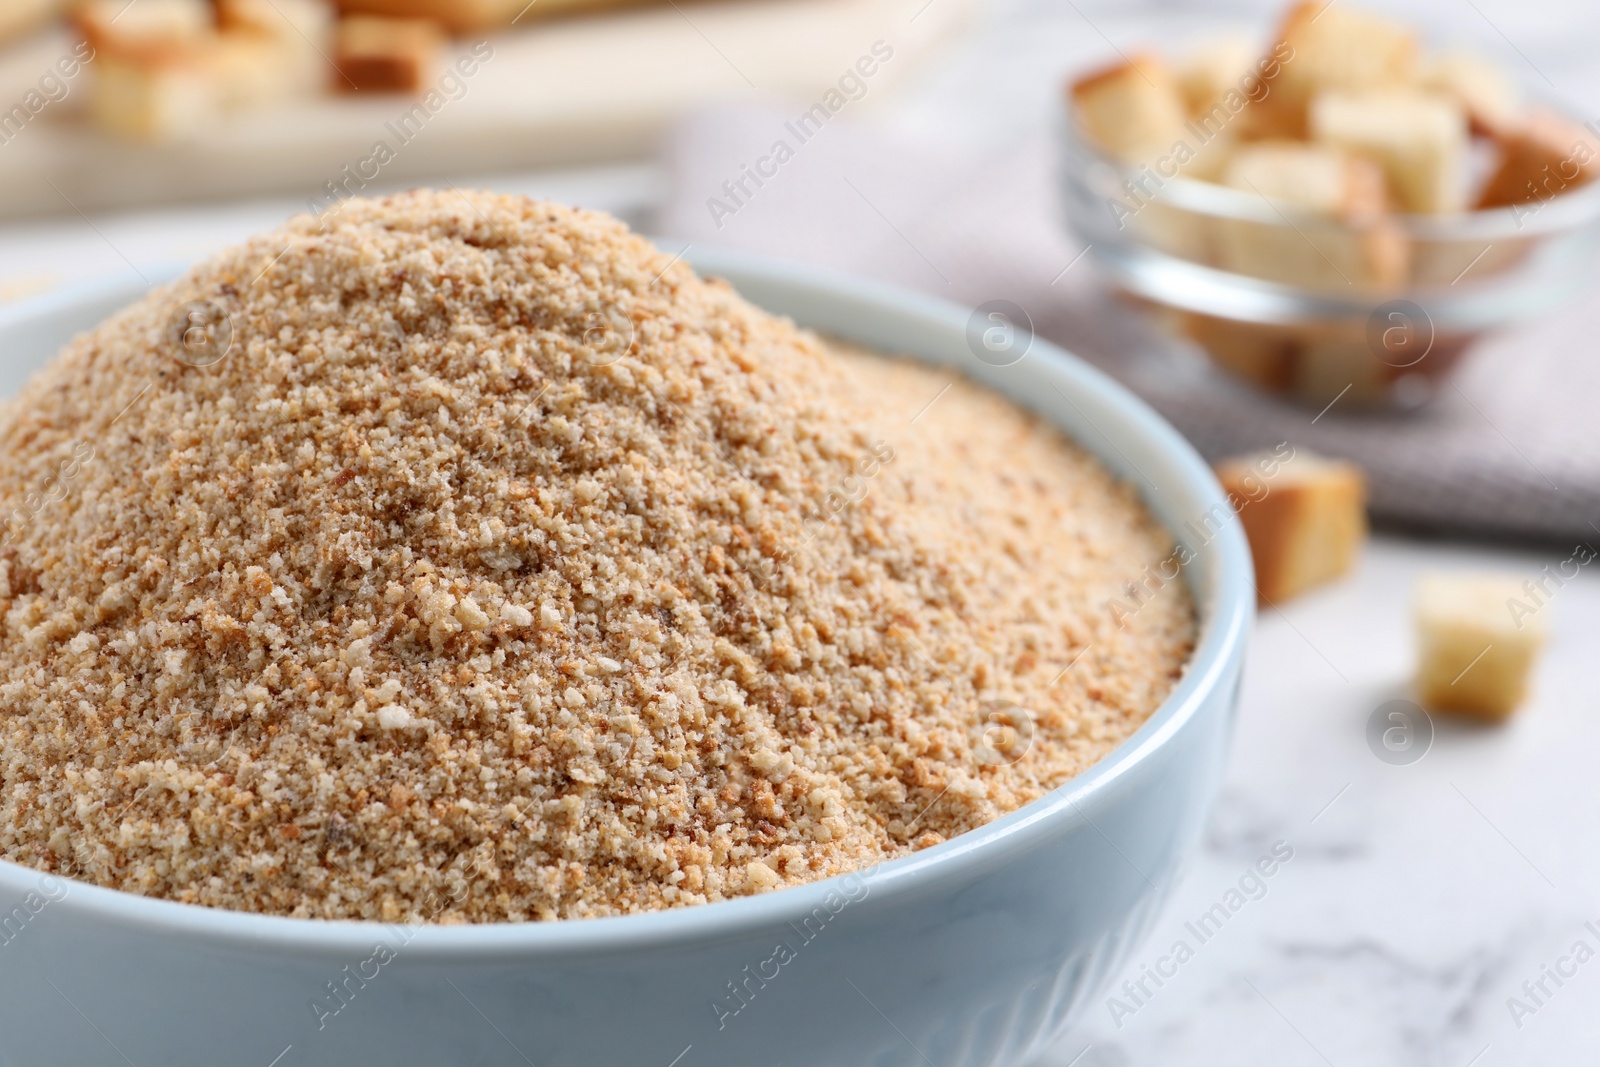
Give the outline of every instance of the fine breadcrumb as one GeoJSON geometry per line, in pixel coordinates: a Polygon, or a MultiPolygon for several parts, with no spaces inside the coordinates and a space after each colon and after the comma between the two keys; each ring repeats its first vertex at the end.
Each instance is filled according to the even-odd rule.
{"type": "Polygon", "coordinates": [[[515,197],[420,192],[351,202],[320,222],[306,216],[211,261],[76,340],[1,413],[0,857],[135,893],[232,909],[313,917],[472,923],[596,916],[710,901],[830,876],[938,843],[1027,803],[1091,765],[1148,718],[1180,675],[1193,648],[1194,609],[1179,581],[1127,609],[1129,590],[1172,546],[1129,489],[1045,424],[949,373],[843,350],[756,309],[606,217],[515,197]]]}

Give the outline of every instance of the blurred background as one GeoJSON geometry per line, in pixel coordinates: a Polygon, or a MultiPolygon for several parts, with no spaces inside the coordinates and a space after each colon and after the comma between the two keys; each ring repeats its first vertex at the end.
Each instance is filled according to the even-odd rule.
{"type": "MultiPolygon", "coordinates": [[[[1285,444],[1355,464],[1365,479],[1374,533],[1348,572],[1297,597],[1262,604],[1230,778],[1202,850],[1124,981],[1040,1062],[1056,1067],[1134,1064],[1567,1064],[1600,1039],[1600,964],[1536,984],[1580,939],[1600,950],[1600,852],[1595,845],[1600,582],[1584,568],[1559,569],[1600,537],[1600,364],[1593,343],[1600,317],[1594,217],[1580,190],[1532,220],[1437,232],[1439,260],[1382,293],[1214,264],[1163,243],[1173,219],[1145,210],[1131,231],[1097,213],[1125,174],[1071,133],[1064,85],[1140,53],[1180,56],[1238,34],[1269,43],[1283,14],[1279,2],[1145,3],[1104,0],[341,0],[102,0],[0,0],[0,312],[112,274],[151,279],[303,211],[328,212],[343,198],[427,185],[520,192],[609,211],[673,246],[728,246],[850,271],[975,307],[1004,300],[1012,328],[1062,344],[1138,390],[1215,460],[1285,444]],[[1550,633],[1526,706],[1502,726],[1426,720],[1429,741],[1401,760],[1370,742],[1369,722],[1390,700],[1409,699],[1417,655],[1410,605],[1419,575],[1438,570],[1544,582],[1550,633]],[[1137,984],[1187,927],[1281,841],[1294,859],[1168,979],[1137,984]],[[1405,327],[1405,359],[1370,343],[1372,318],[1405,327]]],[[[1600,119],[1600,7],[1574,1],[1410,0],[1381,6],[1434,51],[1462,50],[1497,70],[1519,100],[1557,108],[1576,129],[1600,119]]],[[[1294,234],[1338,272],[1319,236],[1294,234]]]]}

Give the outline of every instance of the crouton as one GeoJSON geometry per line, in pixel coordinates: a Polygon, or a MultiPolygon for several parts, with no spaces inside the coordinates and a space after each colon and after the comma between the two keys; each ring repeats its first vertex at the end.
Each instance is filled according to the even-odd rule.
{"type": "Polygon", "coordinates": [[[1250,323],[1185,311],[1172,325],[1177,332],[1198,344],[1215,364],[1235,375],[1269,392],[1282,394],[1291,386],[1299,342],[1298,333],[1291,328],[1250,323]]]}
{"type": "Polygon", "coordinates": [[[1247,36],[1233,35],[1208,42],[1187,53],[1174,67],[1174,78],[1183,99],[1187,114],[1191,117],[1206,115],[1229,93],[1237,93],[1241,100],[1246,98],[1246,80],[1255,73],[1256,48],[1247,36]]]}
{"type": "Polygon", "coordinates": [[[1144,163],[1170,150],[1177,141],[1184,139],[1186,115],[1182,96],[1172,72],[1159,57],[1139,54],[1126,63],[1121,63],[1078,80],[1069,89],[1078,122],[1091,142],[1104,153],[1130,164],[1144,163]]]}
{"type": "Polygon", "coordinates": [[[1266,132],[1282,137],[1304,138],[1308,131],[1308,109],[1315,96],[1328,90],[1365,91],[1402,85],[1414,81],[1417,58],[1417,42],[1410,30],[1389,20],[1354,9],[1344,2],[1330,3],[1325,0],[1308,0],[1290,7],[1275,38],[1283,62],[1271,82],[1271,93],[1256,110],[1266,132]]]}
{"type": "Polygon", "coordinates": [[[1492,208],[1544,200],[1584,185],[1600,173],[1600,144],[1592,130],[1547,109],[1532,111],[1523,122],[1501,128],[1494,137],[1501,160],[1478,197],[1478,208],[1492,208]]]}
{"type": "Polygon", "coordinates": [[[210,45],[207,58],[212,72],[218,108],[229,113],[267,106],[320,87],[321,83],[310,83],[305,76],[296,77],[289,54],[279,42],[254,33],[230,32],[219,34],[210,45]]]}
{"type": "Polygon", "coordinates": [[[335,87],[349,91],[418,93],[429,83],[442,62],[443,37],[435,22],[418,19],[394,19],[362,16],[345,19],[338,25],[334,61],[340,75],[335,87]]]}
{"type": "Polygon", "coordinates": [[[1320,405],[1338,400],[1346,408],[1380,405],[1387,397],[1395,379],[1401,372],[1379,358],[1370,348],[1363,329],[1360,333],[1329,330],[1322,336],[1305,336],[1297,350],[1288,392],[1305,403],[1320,405]]]}
{"type": "Polygon", "coordinates": [[[229,95],[237,102],[262,103],[281,98],[308,95],[324,90],[332,73],[329,60],[333,41],[334,11],[324,0],[217,0],[218,21],[224,40],[235,42],[224,46],[223,51],[236,53],[241,64],[255,63],[254,76],[247,77],[244,72],[227,78],[234,86],[229,95]]]}
{"type": "Polygon", "coordinates": [[[97,55],[90,69],[87,109],[91,120],[103,130],[129,140],[164,141],[191,137],[213,126],[221,117],[222,100],[212,51],[218,37],[211,6],[203,0],[144,0],[130,5],[124,0],[91,0],[73,12],[73,21],[97,55]]]}
{"type": "Polygon", "coordinates": [[[1281,141],[1246,144],[1235,153],[1223,176],[1224,185],[1255,193],[1297,209],[1347,221],[1367,221],[1380,216],[1385,208],[1385,193],[1382,175],[1371,163],[1332,146],[1281,141]]]}
{"type": "Polygon", "coordinates": [[[160,57],[147,52],[132,58],[103,50],[95,61],[88,102],[89,117],[102,130],[130,140],[150,142],[181,140],[199,135],[214,127],[221,119],[224,98],[215,69],[203,53],[168,52],[160,57]]]}
{"type": "Polygon", "coordinates": [[[74,15],[80,28],[96,52],[88,104],[91,119],[103,130],[134,140],[166,141],[198,135],[236,111],[258,107],[321,88],[325,65],[318,41],[331,21],[331,10],[318,0],[218,0],[215,11],[202,0],[142,0],[129,6],[124,0],[94,0],[74,15]]]}
{"type": "Polygon", "coordinates": [[[1331,3],[1326,0],[1306,0],[1289,8],[1277,38],[1294,48],[1294,56],[1278,80],[1281,88],[1304,88],[1307,101],[1315,93],[1329,89],[1364,90],[1405,83],[1413,79],[1417,61],[1417,44],[1413,32],[1397,22],[1360,10],[1345,3],[1331,3]]]}
{"type": "Polygon", "coordinates": [[[0,45],[6,44],[38,29],[65,12],[69,6],[67,0],[8,0],[0,6],[0,45]]]}
{"type": "Polygon", "coordinates": [[[1430,574],[1418,581],[1415,602],[1418,654],[1417,688],[1422,702],[1432,709],[1487,721],[1504,721],[1525,698],[1532,668],[1546,637],[1544,616],[1536,611],[1518,612],[1516,603],[1526,604],[1524,588],[1512,577],[1430,574]]]}
{"type": "Polygon", "coordinates": [[[1386,287],[1403,283],[1407,272],[1406,237],[1386,214],[1387,200],[1382,172],[1373,162],[1331,146],[1278,141],[1246,144],[1236,152],[1222,176],[1222,184],[1263,197],[1276,209],[1272,218],[1261,222],[1232,220],[1220,223],[1217,248],[1219,266],[1252,276],[1323,288],[1386,287]]]}
{"type": "Polygon", "coordinates": [[[1257,591],[1264,602],[1275,603],[1344,575],[1352,565],[1366,536],[1365,479],[1360,469],[1349,463],[1321,458],[1302,451],[1275,465],[1261,462],[1261,457],[1241,457],[1218,464],[1217,475],[1223,486],[1239,502],[1238,509],[1255,561],[1257,591]]]}
{"type": "Polygon", "coordinates": [[[1310,123],[1313,139],[1373,158],[1383,167],[1390,193],[1401,211],[1424,214],[1457,211],[1465,205],[1465,155],[1467,148],[1467,123],[1459,104],[1439,94],[1410,89],[1359,92],[1326,91],[1311,102],[1310,123]]]}
{"type": "Polygon", "coordinates": [[[73,22],[99,57],[112,56],[133,62],[170,63],[190,60],[215,34],[215,22],[211,6],[204,0],[144,0],[131,4],[123,0],[92,0],[73,11],[73,22]]]}
{"type": "Polygon", "coordinates": [[[1425,56],[1418,66],[1417,82],[1420,87],[1453,98],[1466,114],[1473,134],[1489,136],[1516,122],[1522,106],[1521,96],[1517,88],[1501,67],[1471,52],[1454,49],[1425,56]]]}

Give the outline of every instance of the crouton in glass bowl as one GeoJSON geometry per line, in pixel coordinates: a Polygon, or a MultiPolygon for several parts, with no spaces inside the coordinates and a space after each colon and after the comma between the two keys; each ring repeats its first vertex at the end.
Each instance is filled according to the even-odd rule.
{"type": "Polygon", "coordinates": [[[1542,314],[1568,299],[1583,282],[1600,240],[1600,133],[1549,107],[1527,106],[1495,67],[1463,53],[1424,54],[1407,28],[1353,9],[1308,3],[1291,8],[1271,45],[1219,41],[1171,64],[1154,54],[1138,54],[1068,85],[1064,110],[1062,187],[1066,218],[1114,285],[1151,308],[1170,331],[1198,346],[1215,365],[1265,390],[1320,406],[1334,401],[1405,407],[1424,402],[1482,333],[1542,314]]]}

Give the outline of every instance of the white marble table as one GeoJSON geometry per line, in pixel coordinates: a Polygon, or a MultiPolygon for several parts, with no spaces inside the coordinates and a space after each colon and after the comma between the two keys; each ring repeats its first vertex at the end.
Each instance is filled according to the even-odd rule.
{"type": "Polygon", "coordinates": [[[1600,858],[1594,825],[1600,806],[1600,671],[1600,574],[1581,573],[1549,601],[1553,633],[1530,703],[1504,728],[1463,727],[1440,719],[1431,749],[1416,763],[1392,766],[1375,757],[1366,739],[1367,718],[1384,701],[1403,695],[1414,659],[1408,600],[1417,575],[1427,569],[1473,569],[1533,577],[1568,553],[1484,550],[1378,538],[1351,579],[1262,615],[1253,640],[1230,771],[1200,856],[1185,875],[1150,939],[1115,984],[1137,979],[1184,938],[1194,955],[1130,1014],[1101,1001],[1038,1067],[1239,1064],[1446,1067],[1586,1063],[1600,1035],[1600,957],[1581,967],[1537,1007],[1521,988],[1583,940],[1600,953],[1600,938],[1583,924],[1600,925],[1600,858]],[[1204,944],[1186,927],[1223,898],[1256,859],[1281,840],[1295,855],[1204,944]],[[1511,996],[1537,1009],[1513,1019],[1511,996]]]}
{"type": "MultiPolygon", "coordinates": [[[[1263,615],[1254,638],[1231,770],[1201,853],[1174,890],[1172,903],[1118,985],[1143,979],[1150,996],[1119,993],[1124,1009],[1101,1002],[1036,1067],[1237,1064],[1452,1067],[1591,1062],[1600,1036],[1600,956],[1557,985],[1543,968],[1571,968],[1575,941],[1599,951],[1600,877],[1595,825],[1600,809],[1600,573],[1583,573],[1558,592],[1549,608],[1554,632],[1529,705],[1507,727],[1475,730],[1440,722],[1430,752],[1410,766],[1385,764],[1368,748],[1366,722],[1377,705],[1404,692],[1413,656],[1407,603],[1417,574],[1428,568],[1486,569],[1530,577],[1571,553],[1463,547],[1383,537],[1376,538],[1350,580],[1263,615]],[[1204,943],[1186,928],[1226,895],[1278,841],[1294,855],[1204,943]],[[1143,966],[1174,970],[1169,951],[1182,938],[1194,951],[1158,989],[1143,966]],[[1514,996],[1536,1010],[1514,1019],[1507,1002],[1514,996]],[[1542,980],[1548,993],[1534,1003],[1523,986],[1542,980]]],[[[1132,44],[1146,26],[1168,31],[1199,20],[1183,5],[1148,8],[1039,0],[1003,0],[971,33],[962,50],[920,73],[907,93],[883,106],[890,120],[912,128],[938,127],[979,147],[1041,99],[1039,87],[1055,77],[1063,54],[1101,51],[1107,38],[1132,44]]],[[[188,260],[279,221],[297,205],[282,201],[0,227],[0,304],[90,276],[188,260]]],[[[1600,12],[1570,3],[1530,6],[1506,0],[1407,0],[1408,12],[1504,56],[1526,52],[1531,71],[1577,99],[1600,100],[1600,72],[1591,59],[1600,12]]],[[[498,188],[543,193],[641,216],[650,200],[655,175],[644,166],[493,181],[498,188]]],[[[1275,6],[1251,2],[1228,8],[1245,19],[1275,6]]]]}

